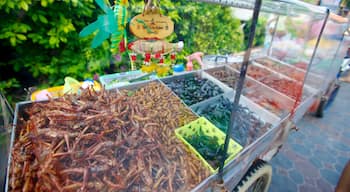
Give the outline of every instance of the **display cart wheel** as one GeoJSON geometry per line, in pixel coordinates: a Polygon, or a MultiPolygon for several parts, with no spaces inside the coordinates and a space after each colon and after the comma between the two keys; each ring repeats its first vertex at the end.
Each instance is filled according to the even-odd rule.
{"type": "Polygon", "coordinates": [[[262,160],[259,159],[249,168],[247,172],[233,191],[234,192],[267,192],[269,188],[271,182],[272,174],[272,169],[271,165],[262,160]]]}
{"type": "Polygon", "coordinates": [[[317,109],[315,114],[316,116],[317,117],[322,118],[324,114],[324,110],[327,102],[327,99],[324,97],[322,97],[320,101],[317,109]]]}
{"type": "Polygon", "coordinates": [[[340,85],[339,83],[335,83],[333,87],[325,97],[322,97],[319,104],[315,114],[316,116],[322,118],[324,114],[325,109],[330,106],[333,102],[339,91],[340,85]]]}

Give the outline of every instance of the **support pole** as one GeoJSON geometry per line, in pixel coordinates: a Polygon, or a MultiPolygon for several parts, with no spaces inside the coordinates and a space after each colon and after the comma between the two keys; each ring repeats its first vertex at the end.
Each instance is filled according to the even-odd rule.
{"type": "Polygon", "coordinates": [[[236,115],[236,108],[239,104],[239,102],[244,83],[248,65],[251,52],[255,35],[255,32],[261,7],[262,0],[256,0],[253,13],[252,24],[250,28],[250,32],[248,42],[248,48],[244,55],[244,58],[240,73],[240,75],[237,88],[231,113],[229,126],[227,131],[224,145],[222,158],[220,162],[219,170],[218,174],[221,181],[223,181],[223,171],[224,163],[227,157],[228,144],[229,144],[230,137],[232,133],[233,127],[235,127],[237,123],[235,119],[236,115]]]}

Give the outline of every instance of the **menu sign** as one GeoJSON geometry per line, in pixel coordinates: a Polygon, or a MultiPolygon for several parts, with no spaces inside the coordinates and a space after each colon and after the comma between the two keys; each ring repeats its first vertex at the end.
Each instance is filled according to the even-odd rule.
{"type": "Polygon", "coordinates": [[[173,33],[174,29],[174,24],[172,20],[168,17],[160,14],[139,14],[132,19],[130,23],[130,29],[131,31],[136,37],[144,39],[163,39],[167,37],[173,33]]]}

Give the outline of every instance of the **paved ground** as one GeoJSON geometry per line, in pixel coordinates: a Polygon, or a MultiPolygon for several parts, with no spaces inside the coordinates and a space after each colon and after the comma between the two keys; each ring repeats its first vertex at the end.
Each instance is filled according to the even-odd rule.
{"type": "Polygon", "coordinates": [[[348,160],[350,160],[350,84],[343,83],[337,96],[333,104],[327,109],[323,118],[316,118],[312,116],[306,116],[303,120],[299,122],[297,126],[300,130],[297,132],[292,132],[289,136],[287,143],[283,147],[279,154],[270,162],[273,167],[273,174],[270,192],[322,192],[328,192],[333,191],[337,183],[343,168],[348,160]]]}

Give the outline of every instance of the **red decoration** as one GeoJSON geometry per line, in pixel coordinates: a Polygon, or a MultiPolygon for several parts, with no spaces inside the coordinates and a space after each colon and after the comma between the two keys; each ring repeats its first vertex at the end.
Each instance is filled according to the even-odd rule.
{"type": "Polygon", "coordinates": [[[164,57],[161,57],[159,61],[159,64],[164,64],[164,57]]]}
{"type": "Polygon", "coordinates": [[[124,38],[119,44],[119,52],[122,53],[126,51],[125,43],[124,38]]]}
{"type": "Polygon", "coordinates": [[[128,44],[128,49],[131,50],[132,50],[132,46],[134,45],[134,42],[132,42],[128,44]]]}
{"type": "Polygon", "coordinates": [[[175,60],[176,59],[176,55],[173,51],[173,53],[171,53],[171,60],[175,60]]]}
{"type": "Polygon", "coordinates": [[[161,58],[161,54],[160,53],[156,53],[154,56],[154,58],[159,59],[161,58]]]}
{"type": "Polygon", "coordinates": [[[145,60],[144,58],[145,62],[150,62],[151,56],[151,54],[150,53],[146,53],[145,56],[145,60]]]}
{"type": "Polygon", "coordinates": [[[136,61],[137,57],[136,54],[132,53],[134,54],[131,54],[131,59],[132,61],[136,61]]]}

